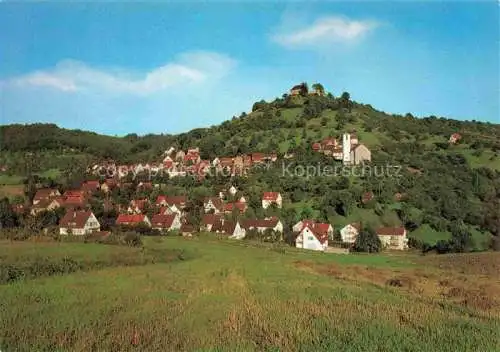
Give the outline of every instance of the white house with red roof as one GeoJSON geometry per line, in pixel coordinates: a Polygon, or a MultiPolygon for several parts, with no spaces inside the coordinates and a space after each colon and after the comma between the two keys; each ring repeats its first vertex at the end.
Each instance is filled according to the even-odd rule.
{"type": "Polygon", "coordinates": [[[320,251],[325,251],[328,247],[328,232],[324,231],[319,227],[317,227],[312,224],[307,223],[298,234],[296,238],[296,247],[299,248],[320,251]]]}
{"type": "Polygon", "coordinates": [[[224,221],[224,217],[223,219],[223,214],[204,214],[201,220],[200,231],[206,231],[210,232],[214,226],[214,225],[224,221]]]}
{"type": "Polygon", "coordinates": [[[340,231],[341,238],[342,242],[347,243],[353,244],[356,240],[356,239],[359,234],[361,227],[362,226],[358,223],[352,223],[343,227],[340,231]]]}
{"type": "Polygon", "coordinates": [[[131,201],[129,206],[127,210],[129,214],[134,214],[132,213],[138,214],[142,213],[148,207],[150,203],[148,199],[146,198],[144,199],[136,199],[131,201]]]}
{"type": "Polygon", "coordinates": [[[176,213],[167,215],[163,214],[157,214],[152,216],[151,223],[152,228],[164,232],[176,230],[180,230],[181,226],[180,216],[177,212],[176,213]]]}
{"type": "Polygon", "coordinates": [[[267,230],[270,230],[281,233],[283,232],[283,224],[279,219],[275,217],[263,219],[252,219],[246,220],[242,222],[242,226],[247,230],[256,230],[261,233],[263,233],[267,230]]]}
{"type": "Polygon", "coordinates": [[[329,238],[333,238],[334,229],[332,225],[327,223],[319,223],[309,219],[304,219],[293,225],[292,230],[293,232],[298,233],[307,225],[311,226],[315,228],[319,231],[323,233],[323,232],[327,234],[329,238]]]}
{"type": "Polygon", "coordinates": [[[33,199],[33,203],[34,205],[38,203],[42,200],[48,200],[61,195],[58,189],[54,188],[43,188],[45,189],[41,189],[37,190],[33,199]]]}
{"type": "Polygon", "coordinates": [[[245,213],[247,209],[247,205],[245,202],[241,202],[237,201],[239,202],[230,203],[226,203],[224,206],[224,213],[229,214],[231,214],[236,208],[239,212],[240,213],[245,213]]]}
{"type": "Polygon", "coordinates": [[[224,212],[224,204],[222,200],[218,197],[208,197],[204,199],[204,212],[207,213],[211,213],[218,214],[224,212]]]}
{"type": "Polygon", "coordinates": [[[119,214],[119,215],[116,220],[116,225],[135,226],[139,225],[140,224],[144,224],[151,227],[151,223],[148,217],[144,214],[119,214]]]}
{"type": "Polygon", "coordinates": [[[59,225],[60,235],[66,235],[70,234],[75,235],[84,235],[95,232],[100,231],[100,225],[97,219],[94,214],[90,211],[68,211],[63,218],[60,219],[59,225]]]}
{"type": "Polygon", "coordinates": [[[382,227],[377,229],[376,233],[380,240],[384,248],[396,250],[404,250],[408,248],[408,243],[407,230],[402,226],[400,227],[382,227]]]}
{"type": "Polygon", "coordinates": [[[266,209],[272,205],[272,204],[276,204],[277,207],[280,208],[282,207],[282,197],[280,193],[278,192],[264,192],[262,199],[262,208],[266,209]]]}

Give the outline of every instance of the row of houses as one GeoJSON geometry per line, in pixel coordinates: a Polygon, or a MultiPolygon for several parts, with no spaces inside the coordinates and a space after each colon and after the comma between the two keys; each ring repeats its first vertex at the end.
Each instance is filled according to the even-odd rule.
{"type": "Polygon", "coordinates": [[[172,147],[163,153],[162,162],[142,163],[127,165],[118,165],[111,161],[104,162],[94,165],[88,169],[88,172],[95,175],[112,177],[116,179],[122,179],[131,174],[136,175],[143,173],[157,174],[163,173],[171,177],[183,177],[189,175],[193,175],[199,178],[204,178],[209,173],[212,168],[217,172],[227,176],[246,175],[249,169],[252,167],[277,160],[277,154],[273,153],[267,154],[259,152],[235,156],[225,156],[217,157],[212,160],[207,160],[201,159],[199,147],[190,148],[186,151],[176,149],[172,147]]]}
{"type": "Polygon", "coordinates": [[[360,143],[356,134],[352,133],[344,133],[342,136],[342,144],[336,138],[328,137],[319,142],[312,143],[312,149],[327,156],[331,156],[336,160],[342,161],[346,165],[357,165],[362,163],[371,161],[371,152],[364,144],[360,143]]]}
{"type": "MultiPolygon", "coordinates": [[[[282,237],[284,226],[280,219],[276,217],[261,219],[250,219],[233,221],[225,219],[222,214],[204,214],[199,229],[196,229],[182,218],[178,212],[170,214],[155,214],[150,220],[146,214],[120,214],[116,220],[116,225],[129,227],[144,226],[163,233],[178,232],[185,236],[190,236],[195,232],[209,232],[223,235],[233,239],[244,239],[249,231],[254,231],[261,234],[270,233],[278,234],[282,237]]],[[[295,239],[295,246],[299,248],[318,251],[326,251],[334,235],[334,229],[331,224],[321,223],[306,219],[298,222],[292,228],[295,239]]],[[[92,212],[88,210],[71,210],[59,221],[60,235],[83,235],[100,232],[100,224],[92,212]]],[[[385,249],[403,250],[408,248],[407,230],[403,227],[381,227],[375,231],[385,249]]],[[[354,244],[361,228],[359,222],[347,225],[340,230],[341,237],[343,243],[354,244]]]]}

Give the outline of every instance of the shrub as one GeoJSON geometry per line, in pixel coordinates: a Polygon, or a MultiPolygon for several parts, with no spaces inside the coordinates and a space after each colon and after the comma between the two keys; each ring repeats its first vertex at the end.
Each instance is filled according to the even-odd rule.
{"type": "Polygon", "coordinates": [[[380,251],[382,246],[380,240],[374,231],[370,229],[363,229],[357,237],[353,247],[353,250],[357,252],[362,252],[375,253],[380,251]]]}
{"type": "Polygon", "coordinates": [[[134,247],[138,247],[142,246],[142,241],[141,237],[138,233],[132,232],[128,232],[124,234],[123,239],[125,243],[129,246],[134,247]]]}

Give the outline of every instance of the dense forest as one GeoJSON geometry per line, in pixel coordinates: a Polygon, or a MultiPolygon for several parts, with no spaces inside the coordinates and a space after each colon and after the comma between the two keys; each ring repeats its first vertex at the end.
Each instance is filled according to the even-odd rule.
{"type": "MultiPolygon", "coordinates": [[[[161,161],[163,152],[172,146],[182,149],[199,146],[202,159],[211,159],[217,156],[232,156],[253,152],[277,152],[280,158],[286,153],[294,153],[294,159],[287,159],[292,169],[298,165],[339,165],[334,160],[312,151],[311,144],[328,136],[339,138],[343,132],[355,132],[372,153],[372,165],[394,165],[401,170],[397,177],[360,177],[336,176],[290,177],[283,173],[281,158],[270,167],[255,170],[247,177],[228,179],[208,178],[202,181],[185,178],[175,178],[161,181],[167,185],[166,192],[176,194],[187,193],[192,199],[215,194],[218,188],[233,184],[251,201],[248,217],[269,215],[269,211],[282,217],[288,226],[299,218],[312,217],[333,223],[337,227],[352,221],[364,221],[374,226],[402,224],[412,232],[415,246],[420,246],[425,242],[442,245],[458,227],[465,228],[471,233],[477,248],[491,247],[492,237],[500,235],[500,139],[500,125],[475,121],[460,121],[432,116],[419,118],[410,115],[391,115],[352,100],[348,92],[336,97],[329,93],[323,96],[304,94],[297,96],[284,95],[271,102],[261,101],[254,104],[251,111],[232,118],[219,125],[175,135],[156,135],[112,137],[84,131],[63,129],[53,124],[11,125],[0,127],[0,164],[5,168],[4,175],[23,175],[49,170],[60,170],[58,182],[69,182],[68,170],[73,170],[73,175],[91,163],[108,159],[121,163],[161,161]],[[264,212],[259,206],[261,194],[265,191],[282,192],[285,207],[264,212]],[[447,141],[454,132],[463,136],[457,144],[451,144],[447,141]],[[361,200],[368,191],[375,197],[366,203],[361,200]],[[394,200],[396,194],[404,195],[403,199],[394,200]]],[[[117,200],[125,203],[130,195],[116,194],[117,200]]],[[[147,195],[152,199],[157,195],[156,190],[147,195]]]]}

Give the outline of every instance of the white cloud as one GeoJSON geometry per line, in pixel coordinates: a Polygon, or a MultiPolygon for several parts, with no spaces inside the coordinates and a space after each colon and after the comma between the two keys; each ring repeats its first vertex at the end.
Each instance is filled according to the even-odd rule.
{"type": "Polygon", "coordinates": [[[207,81],[219,79],[227,74],[235,66],[236,61],[227,56],[211,52],[198,51],[179,55],[176,60],[144,73],[140,73],[125,69],[102,69],[93,67],[81,62],[70,60],[61,61],[52,69],[37,71],[18,77],[11,78],[1,83],[22,87],[49,87],[63,92],[90,91],[100,93],[126,93],[139,95],[153,93],[172,87],[189,84],[203,83],[207,81]]]}
{"type": "Polygon", "coordinates": [[[350,43],[358,40],[376,28],[380,24],[372,20],[352,20],[344,17],[334,16],[319,18],[312,25],[300,28],[290,29],[282,29],[271,37],[274,41],[282,45],[290,48],[306,46],[312,46],[335,43],[350,43]]]}

